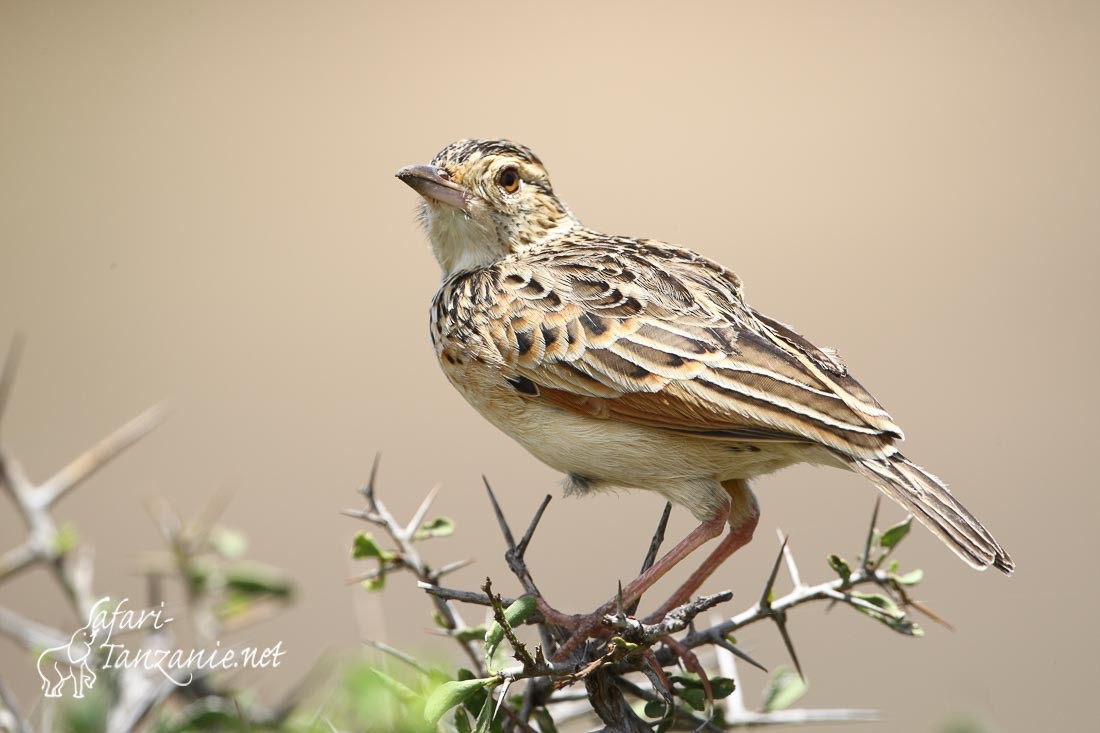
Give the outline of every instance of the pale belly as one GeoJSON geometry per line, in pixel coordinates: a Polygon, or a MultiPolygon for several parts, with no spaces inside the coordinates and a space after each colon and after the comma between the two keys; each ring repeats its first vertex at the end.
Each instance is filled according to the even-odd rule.
{"type": "Polygon", "coordinates": [[[654,491],[687,508],[700,519],[709,516],[728,500],[720,482],[732,479],[750,479],[800,462],[831,463],[827,451],[813,445],[774,442],[736,443],[704,438],[624,422],[583,416],[544,403],[524,395],[489,368],[468,362],[461,365],[442,363],[451,382],[477,411],[544,463],[570,477],[567,487],[575,491],[637,489],[654,491]]]}

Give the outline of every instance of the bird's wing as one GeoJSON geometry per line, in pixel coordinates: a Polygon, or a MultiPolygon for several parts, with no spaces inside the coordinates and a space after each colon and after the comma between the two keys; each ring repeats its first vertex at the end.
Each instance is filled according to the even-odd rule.
{"type": "Polygon", "coordinates": [[[527,380],[537,388],[523,393],[563,409],[598,418],[621,420],[728,441],[818,442],[854,458],[881,458],[892,454],[900,431],[880,405],[848,372],[832,353],[819,349],[785,325],[759,315],[744,304],[736,275],[692,252],[657,243],[606,239],[595,242],[576,242],[508,259],[478,274],[479,282],[462,287],[472,311],[481,314],[480,332],[506,376],[527,380]]]}

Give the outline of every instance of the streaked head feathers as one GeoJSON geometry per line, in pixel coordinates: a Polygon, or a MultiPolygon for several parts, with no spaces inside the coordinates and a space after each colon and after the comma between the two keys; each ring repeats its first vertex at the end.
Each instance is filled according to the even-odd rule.
{"type": "Polygon", "coordinates": [[[537,156],[527,147],[505,140],[461,140],[444,147],[428,165],[407,166],[396,175],[422,195],[421,216],[445,277],[456,272],[485,266],[504,257],[572,230],[578,223],[568,208],[554,193],[547,171],[537,156]]]}

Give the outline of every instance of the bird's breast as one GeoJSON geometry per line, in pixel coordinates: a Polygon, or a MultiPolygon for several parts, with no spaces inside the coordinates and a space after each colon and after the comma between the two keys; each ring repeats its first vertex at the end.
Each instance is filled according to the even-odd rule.
{"type": "Polygon", "coordinates": [[[488,341],[481,333],[484,319],[464,301],[461,290],[444,287],[436,297],[431,310],[430,332],[437,358],[444,373],[453,386],[476,408],[484,414],[490,404],[503,398],[509,402],[516,399],[499,368],[499,360],[488,341]]]}

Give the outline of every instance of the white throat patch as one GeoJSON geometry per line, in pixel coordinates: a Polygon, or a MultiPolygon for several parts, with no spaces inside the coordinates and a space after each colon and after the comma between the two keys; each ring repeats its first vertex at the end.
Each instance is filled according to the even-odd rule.
{"type": "Polygon", "coordinates": [[[494,229],[476,220],[463,211],[443,205],[428,207],[424,214],[429,238],[436,258],[441,267],[444,281],[456,272],[488,266],[507,254],[500,249],[494,229]]]}

